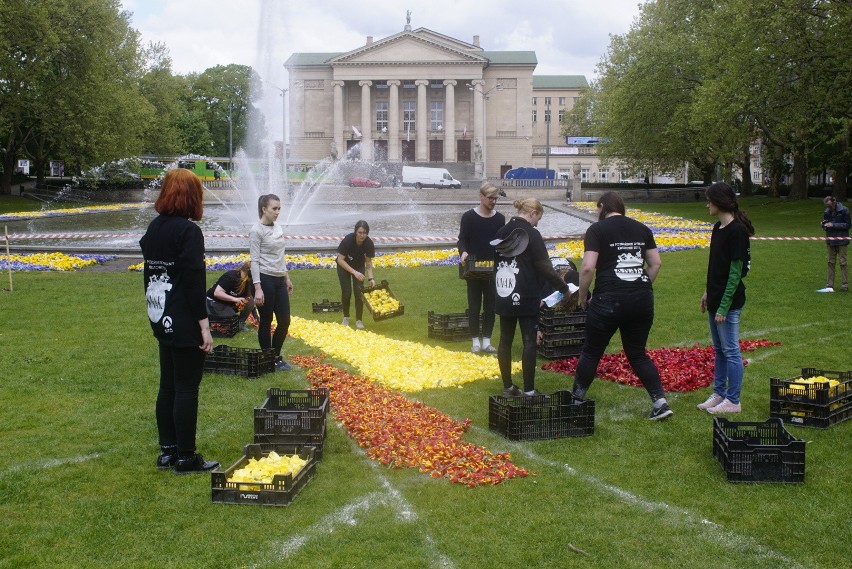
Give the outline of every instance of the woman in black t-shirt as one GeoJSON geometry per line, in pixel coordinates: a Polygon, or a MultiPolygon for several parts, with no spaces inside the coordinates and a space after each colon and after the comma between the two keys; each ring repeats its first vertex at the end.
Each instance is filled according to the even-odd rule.
{"type": "Polygon", "coordinates": [[[159,215],[152,220],[140,242],[144,263],[144,282],[150,325],[159,345],[160,381],[156,405],[156,416],[161,452],[155,465],[162,470],[173,468],[176,473],[200,473],[212,470],[219,466],[218,462],[205,460],[196,450],[196,439],[199,389],[206,354],[212,351],[213,345],[205,303],[206,268],[204,258],[204,239],[200,228],[190,220],[200,221],[203,213],[203,188],[197,176],[189,170],[175,168],[168,172],[154,206],[159,215]]]}
{"type": "Polygon", "coordinates": [[[587,308],[586,338],[576,369],[573,390],[574,396],[583,399],[595,376],[598,364],[615,332],[620,332],[624,352],[636,376],[641,380],[652,400],[653,406],[648,418],[652,420],[664,419],[673,414],[667,403],[657,367],[647,354],[646,345],[654,317],[654,302],[652,286],[661,266],[660,256],[651,230],[643,224],[626,216],[623,199],[615,192],[605,192],[597,201],[599,221],[591,225],[585,234],[584,251],[580,272],[578,297],[581,308],[587,308]],[[594,294],[589,302],[587,295],[594,275],[595,279],[594,294]]]}
{"type": "Polygon", "coordinates": [[[740,316],[745,303],[745,287],[742,280],[748,273],[750,266],[750,236],[754,234],[754,228],[745,213],[740,211],[734,190],[726,183],[714,183],[707,190],[707,207],[710,214],[719,218],[712,230],[705,291],[700,301],[700,312],[707,312],[715,355],[714,366],[714,392],[697,407],[712,414],[741,412],[740,394],[744,370],[739,341],[739,328],[740,316]]]}
{"type": "Polygon", "coordinates": [[[375,285],[373,274],[372,260],[375,256],[375,249],[373,241],[369,237],[369,224],[362,219],[355,223],[354,232],[344,237],[337,249],[337,272],[341,289],[341,294],[343,313],[343,325],[349,325],[351,297],[354,291],[355,299],[355,312],[356,320],[355,324],[358,329],[365,328],[362,321],[363,309],[363,299],[361,295],[362,283],[367,279],[371,286],[375,285]]]}
{"type": "Polygon", "coordinates": [[[251,295],[252,283],[250,270],[251,262],[247,261],[237,269],[225,272],[207,292],[207,311],[210,316],[221,318],[229,318],[239,314],[240,328],[245,330],[245,321],[255,308],[255,304],[251,295]]]}

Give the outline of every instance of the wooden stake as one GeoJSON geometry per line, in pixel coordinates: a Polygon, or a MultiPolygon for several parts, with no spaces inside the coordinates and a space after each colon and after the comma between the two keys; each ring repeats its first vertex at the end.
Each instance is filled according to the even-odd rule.
{"type": "Polygon", "coordinates": [[[4,230],[6,242],[6,251],[8,262],[7,268],[8,268],[9,283],[10,287],[9,289],[11,293],[13,290],[13,282],[11,264],[11,259],[9,243],[9,236],[7,226],[4,225],[4,230]]]}

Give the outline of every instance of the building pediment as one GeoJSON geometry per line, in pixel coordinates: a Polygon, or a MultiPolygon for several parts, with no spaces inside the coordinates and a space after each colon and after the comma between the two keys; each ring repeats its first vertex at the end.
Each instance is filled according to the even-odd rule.
{"type": "Polygon", "coordinates": [[[348,66],[404,65],[447,64],[476,64],[487,65],[488,59],[483,56],[481,50],[475,46],[423,29],[411,32],[406,31],[372,43],[333,58],[327,62],[333,67],[348,66]]]}

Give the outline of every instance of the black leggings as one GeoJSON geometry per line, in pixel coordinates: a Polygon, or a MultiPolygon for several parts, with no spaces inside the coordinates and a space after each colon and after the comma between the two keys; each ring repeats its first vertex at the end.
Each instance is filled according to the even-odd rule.
{"type": "Polygon", "coordinates": [[[261,350],[272,349],[276,356],[280,356],[283,345],[288,332],[291,319],[289,297],[285,277],[272,276],[261,273],[260,277],[264,300],[263,306],[258,307],[259,313],[258,338],[261,350]],[[271,328],[273,313],[277,322],[275,332],[271,334],[271,328]]]}
{"type": "Polygon", "coordinates": [[[356,320],[362,320],[363,312],[363,299],[361,295],[362,283],[353,275],[338,265],[337,274],[340,282],[343,317],[349,317],[351,299],[354,289],[356,320]]]}
{"type": "Polygon", "coordinates": [[[524,392],[534,390],[535,373],[537,360],[536,347],[537,323],[538,315],[526,316],[506,316],[500,315],[500,329],[501,335],[498,350],[498,361],[504,388],[512,387],[511,361],[512,345],[517,324],[520,326],[523,345],[522,362],[524,392]]]}
{"type": "Polygon", "coordinates": [[[159,438],[159,444],[163,447],[177,446],[178,452],[182,454],[190,454],[196,451],[196,434],[198,410],[199,388],[203,372],[205,353],[196,346],[188,347],[173,347],[160,342],[159,346],[160,366],[160,384],[156,404],[156,416],[159,438]]]}
{"type": "Polygon", "coordinates": [[[496,291],[494,278],[487,279],[467,279],[468,319],[471,338],[492,338],[495,319],[495,303],[496,291]],[[484,313],[480,320],[480,309],[484,313]]]}

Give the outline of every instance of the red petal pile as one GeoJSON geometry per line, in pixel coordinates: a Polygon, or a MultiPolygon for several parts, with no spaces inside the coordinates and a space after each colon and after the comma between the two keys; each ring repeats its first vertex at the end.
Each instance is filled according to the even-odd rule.
{"type": "Polygon", "coordinates": [[[308,370],[307,379],[316,387],[330,387],[330,401],[335,417],[370,457],[395,468],[417,468],[435,478],[446,477],[452,482],[469,486],[494,485],[514,477],[526,477],[529,472],[512,464],[508,453],[494,454],[484,448],[462,441],[461,437],[468,429],[470,421],[458,422],[434,408],[407,399],[397,392],[378,385],[364,377],[351,375],[344,370],[321,362],[316,358],[308,356],[292,356],[291,361],[308,370]]]}
{"type": "MultiPolygon", "coordinates": [[[[696,344],[692,348],[673,347],[647,351],[659,370],[664,390],[674,392],[686,392],[709,386],[714,382],[714,361],[715,353],[713,347],[696,344]]],[[[634,374],[623,351],[616,354],[605,354],[598,365],[597,374],[599,378],[642,388],[642,383],[634,374]]],[[[578,359],[574,357],[544,364],[541,369],[574,375],[578,359]]],[[[740,340],[741,352],[753,351],[759,348],[780,345],[780,343],[763,340],[740,340]]]]}

